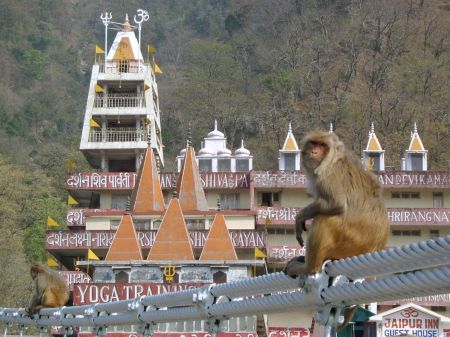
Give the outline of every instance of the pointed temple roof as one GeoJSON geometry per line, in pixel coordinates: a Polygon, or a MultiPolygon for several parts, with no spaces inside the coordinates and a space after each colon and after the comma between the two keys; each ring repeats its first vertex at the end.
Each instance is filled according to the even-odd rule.
{"type": "Polygon", "coordinates": [[[143,260],[140,244],[138,240],[137,234],[130,214],[124,213],[112,243],[105,258],[105,261],[118,261],[139,260],[143,260]]]}
{"type": "Polygon", "coordinates": [[[417,125],[418,124],[414,123],[414,131],[411,135],[411,139],[408,150],[406,151],[419,152],[424,152],[426,151],[417,130],[417,125]]]}
{"type": "Polygon", "coordinates": [[[118,32],[115,38],[107,55],[107,61],[116,60],[143,60],[142,54],[139,48],[139,44],[137,39],[133,31],[133,27],[129,23],[127,16],[123,25],[122,30],[118,32]]]}
{"type": "Polygon", "coordinates": [[[178,198],[174,197],[170,202],[159,229],[156,235],[155,240],[147,258],[147,260],[195,260],[189,235],[178,198]]]}
{"type": "Polygon", "coordinates": [[[292,132],[291,122],[290,124],[289,122],[289,127],[287,136],[285,140],[284,145],[282,149],[282,151],[298,151],[299,149],[296,141],[292,132]]]}
{"type": "Polygon", "coordinates": [[[145,153],[144,158],[141,164],[137,178],[137,182],[132,194],[131,201],[133,212],[145,212],[164,211],[165,207],[163,195],[159,179],[156,161],[152,147],[148,147],[145,153]]]}
{"type": "Polygon", "coordinates": [[[374,128],[374,124],[372,123],[370,132],[369,133],[369,138],[367,146],[365,151],[376,152],[378,152],[383,151],[383,150],[379,141],[375,133],[374,128]]]}
{"type": "Polygon", "coordinates": [[[211,227],[202,252],[199,260],[238,260],[237,255],[234,247],[231,240],[228,229],[226,225],[224,216],[220,213],[217,213],[214,220],[212,227],[211,227]]]}
{"type": "Polygon", "coordinates": [[[183,211],[207,211],[208,207],[204,191],[203,189],[199,171],[195,157],[195,153],[192,146],[188,146],[186,152],[182,168],[177,182],[176,189],[177,194],[179,197],[179,202],[183,211]]]}

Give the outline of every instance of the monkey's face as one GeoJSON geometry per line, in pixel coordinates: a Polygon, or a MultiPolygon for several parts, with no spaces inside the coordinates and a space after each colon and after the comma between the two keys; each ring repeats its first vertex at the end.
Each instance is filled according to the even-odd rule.
{"type": "Polygon", "coordinates": [[[327,155],[329,151],[329,147],[326,143],[318,141],[311,141],[306,144],[304,148],[303,153],[304,164],[306,168],[310,169],[314,169],[318,167],[322,161],[327,155]]]}

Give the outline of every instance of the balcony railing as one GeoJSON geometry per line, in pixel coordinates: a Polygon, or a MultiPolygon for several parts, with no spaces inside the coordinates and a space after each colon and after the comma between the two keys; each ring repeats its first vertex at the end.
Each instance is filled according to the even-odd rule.
{"type": "Polygon", "coordinates": [[[144,68],[143,67],[145,63],[141,61],[133,60],[114,60],[112,61],[107,61],[105,65],[105,63],[99,63],[99,72],[102,73],[114,74],[125,73],[136,73],[143,72],[144,68]]]}
{"type": "Polygon", "coordinates": [[[143,96],[138,96],[116,95],[109,95],[104,97],[102,96],[96,96],[94,104],[94,108],[123,108],[134,107],[145,108],[145,100],[143,96]]]}
{"type": "Polygon", "coordinates": [[[147,141],[147,135],[144,129],[128,128],[108,128],[103,130],[101,129],[91,129],[89,137],[89,142],[126,142],[147,141]]]}

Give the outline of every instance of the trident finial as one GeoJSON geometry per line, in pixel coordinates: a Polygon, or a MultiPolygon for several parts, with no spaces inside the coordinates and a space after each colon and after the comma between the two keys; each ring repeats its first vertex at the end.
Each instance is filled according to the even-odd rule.
{"type": "Polygon", "coordinates": [[[105,12],[100,15],[100,17],[102,21],[105,26],[109,25],[109,24],[111,21],[112,17],[112,13],[105,12]]]}
{"type": "Polygon", "coordinates": [[[288,133],[292,133],[292,127],[291,122],[289,122],[288,133]]]}
{"type": "Polygon", "coordinates": [[[415,121],[414,126],[414,133],[417,133],[417,124],[415,121]]]}
{"type": "Polygon", "coordinates": [[[329,133],[333,133],[334,132],[333,127],[333,123],[330,123],[329,133]]]}
{"type": "Polygon", "coordinates": [[[191,124],[189,121],[188,125],[187,142],[187,147],[191,146],[192,144],[192,131],[191,124]]]}

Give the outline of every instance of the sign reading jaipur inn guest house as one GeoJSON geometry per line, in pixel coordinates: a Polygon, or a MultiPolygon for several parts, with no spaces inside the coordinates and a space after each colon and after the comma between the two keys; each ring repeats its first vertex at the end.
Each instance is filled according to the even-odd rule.
{"type": "Polygon", "coordinates": [[[381,337],[402,336],[408,335],[420,337],[447,337],[448,328],[450,327],[450,318],[438,314],[432,311],[414,304],[410,303],[371,317],[370,321],[377,321],[377,336],[381,337]]]}

